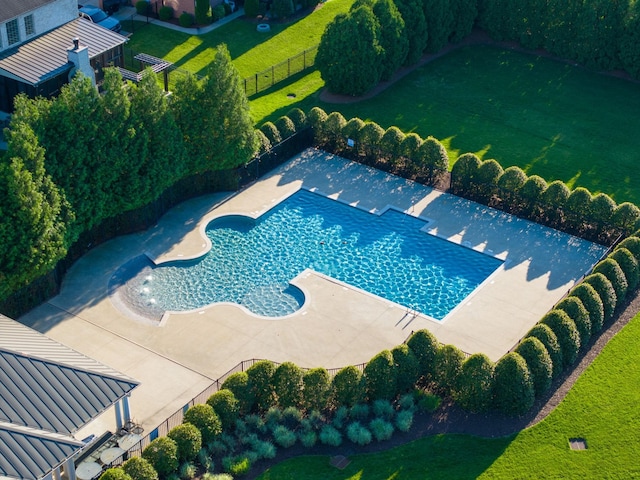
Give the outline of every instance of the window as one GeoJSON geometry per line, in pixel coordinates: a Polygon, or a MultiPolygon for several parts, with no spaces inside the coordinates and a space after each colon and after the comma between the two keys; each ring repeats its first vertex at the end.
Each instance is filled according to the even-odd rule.
{"type": "Polygon", "coordinates": [[[33,15],[31,14],[24,17],[24,22],[26,34],[28,36],[30,36],[35,34],[35,29],[33,15]]]}
{"type": "Polygon", "coordinates": [[[14,19],[6,23],[6,28],[8,40],[8,44],[11,45],[19,42],[20,38],[18,24],[18,19],[14,19]]]}

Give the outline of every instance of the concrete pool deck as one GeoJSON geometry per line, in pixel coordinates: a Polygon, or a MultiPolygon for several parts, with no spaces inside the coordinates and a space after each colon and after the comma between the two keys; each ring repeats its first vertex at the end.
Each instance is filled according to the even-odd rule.
{"type": "MultiPolygon", "coordinates": [[[[60,294],[18,320],[64,344],[138,380],[142,384],[131,394],[132,417],[150,431],[243,359],[265,358],[280,362],[290,360],[302,367],[338,367],[365,362],[377,353],[402,343],[412,332],[425,327],[434,333],[440,342],[453,344],[468,353],[485,352],[494,362],[509,350],[571,287],[604,254],[605,248],[373,169],[310,148],[237,194],[213,194],[185,202],[167,213],[156,226],[143,233],[119,237],[90,251],[74,265],[65,278],[60,294]],[[169,260],[193,258],[206,252],[209,246],[202,232],[211,219],[225,214],[241,214],[256,217],[299,189],[307,188],[370,211],[379,211],[390,205],[414,215],[431,218],[430,233],[504,259],[506,263],[442,322],[415,315],[398,305],[306,270],[293,282],[304,290],[308,299],[301,310],[283,319],[261,319],[238,307],[224,303],[186,313],[170,314],[161,327],[129,316],[114,304],[108,293],[109,279],[122,264],[143,253],[158,263],[169,260]]],[[[114,429],[110,416],[93,423],[92,430],[114,429]]]]}

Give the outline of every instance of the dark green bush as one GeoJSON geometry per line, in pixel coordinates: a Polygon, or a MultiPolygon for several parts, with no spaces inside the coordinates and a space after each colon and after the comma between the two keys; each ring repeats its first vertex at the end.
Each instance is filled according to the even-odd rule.
{"type": "Polygon", "coordinates": [[[573,321],[579,334],[581,347],[585,349],[591,337],[592,328],[589,313],[580,299],[574,296],[568,296],[558,303],[554,308],[565,312],[573,321]]]}
{"type": "Polygon", "coordinates": [[[544,346],[547,351],[552,362],[553,378],[558,377],[563,370],[563,366],[562,353],[556,334],[552,331],[550,327],[542,323],[538,323],[529,331],[525,337],[533,337],[538,339],[544,346]]]}
{"type": "Polygon", "coordinates": [[[419,376],[419,365],[418,360],[412,350],[404,343],[393,348],[391,351],[393,358],[395,367],[397,387],[397,392],[401,393],[409,391],[415,386],[419,376]]]}
{"type": "Polygon", "coordinates": [[[386,130],[379,143],[380,152],[382,157],[392,164],[395,164],[402,155],[402,143],[405,139],[405,135],[401,130],[394,126],[391,126],[386,130]]]}
{"type": "Polygon", "coordinates": [[[395,421],[395,425],[398,430],[402,432],[408,432],[411,428],[413,424],[414,414],[413,410],[405,410],[398,412],[395,421]]]}
{"type": "Polygon", "coordinates": [[[474,181],[476,183],[476,187],[478,198],[485,203],[489,201],[492,197],[498,193],[498,181],[504,171],[500,164],[495,159],[491,159],[482,162],[477,170],[474,181]]]}
{"type": "MultiPolygon", "coordinates": [[[[323,137],[324,124],[328,116],[324,110],[319,107],[313,107],[307,115],[307,121],[309,125],[312,129],[314,133],[314,141],[319,144],[320,144],[323,137]]],[[[246,2],[245,4],[245,10],[246,8],[246,2]]]]}
{"type": "Polygon", "coordinates": [[[616,206],[615,202],[607,195],[603,193],[598,193],[592,199],[590,212],[589,210],[588,215],[592,223],[593,223],[600,229],[611,224],[613,214],[615,210],[616,206]]]}
{"type": "Polygon", "coordinates": [[[303,110],[297,107],[290,109],[286,115],[291,119],[295,126],[296,131],[300,131],[307,126],[307,119],[306,115],[303,110]]]}
{"type": "Polygon", "coordinates": [[[632,254],[638,263],[640,264],[640,238],[634,235],[626,238],[619,243],[616,247],[616,249],[625,248],[629,250],[632,254]]]}
{"type": "Polygon", "coordinates": [[[294,430],[298,428],[301,424],[303,420],[303,416],[302,411],[298,408],[294,406],[288,406],[282,410],[282,424],[294,430]]]}
{"type": "Polygon", "coordinates": [[[557,337],[560,348],[562,352],[563,368],[573,364],[577,358],[578,353],[580,349],[580,336],[572,319],[562,310],[550,310],[539,322],[550,327],[557,337]]]}
{"type": "Polygon", "coordinates": [[[634,292],[638,286],[640,276],[639,265],[632,253],[627,248],[615,248],[617,249],[609,256],[618,263],[623,272],[628,285],[628,292],[634,292]]]}
{"type": "Polygon", "coordinates": [[[585,187],[578,187],[572,191],[567,200],[565,206],[565,214],[570,224],[579,232],[583,232],[586,226],[584,220],[588,221],[588,215],[586,215],[591,209],[592,194],[585,187]]]}
{"type": "Polygon", "coordinates": [[[177,446],[178,462],[189,462],[194,460],[202,446],[202,435],[199,429],[194,425],[190,423],[184,423],[173,428],[168,432],[167,436],[173,440],[174,440],[177,446]]]}
{"type": "Polygon", "coordinates": [[[272,144],[265,134],[261,130],[257,129],[255,131],[256,138],[258,139],[258,145],[257,150],[255,154],[260,155],[268,151],[272,148],[272,144]]]}
{"type": "Polygon", "coordinates": [[[331,380],[327,370],[321,367],[318,367],[305,372],[303,376],[303,405],[308,411],[319,410],[326,409],[330,393],[331,385],[331,380]]]}
{"type": "Polygon", "coordinates": [[[367,420],[371,412],[371,406],[367,403],[358,403],[349,409],[348,417],[353,420],[362,421],[367,420]]]}
{"type": "Polygon", "coordinates": [[[271,379],[271,384],[276,396],[277,405],[284,409],[288,407],[300,407],[302,403],[303,373],[300,367],[291,362],[284,362],[276,368],[271,379]]]}
{"type": "MultiPolygon", "coordinates": [[[[99,478],[101,480],[133,480],[122,468],[118,467],[112,467],[103,472],[99,478]]],[[[157,479],[157,474],[156,477],[157,479]]]]}
{"type": "Polygon", "coordinates": [[[241,416],[247,414],[252,410],[255,403],[255,397],[252,392],[249,383],[249,378],[246,372],[237,372],[230,375],[222,384],[221,388],[231,390],[238,401],[239,412],[241,416]]]}
{"type": "Polygon", "coordinates": [[[417,389],[413,392],[416,398],[416,405],[420,411],[431,413],[438,409],[442,401],[441,397],[431,392],[419,389],[417,389]]]}
{"type": "Polygon", "coordinates": [[[215,22],[220,20],[226,16],[226,13],[225,8],[223,4],[218,4],[220,5],[217,5],[211,9],[211,22],[215,22]]]}
{"type": "Polygon", "coordinates": [[[321,137],[319,142],[322,146],[326,146],[330,150],[338,153],[342,151],[346,144],[346,140],[342,134],[342,130],[345,126],[347,122],[342,114],[338,112],[333,112],[327,116],[327,117],[320,132],[321,137]]]}
{"type": "Polygon", "coordinates": [[[364,393],[362,373],[354,366],[348,366],[341,369],[334,377],[332,381],[332,392],[333,402],[335,406],[352,406],[361,401],[364,397],[364,393]]]}
{"type": "Polygon", "coordinates": [[[145,0],[140,0],[135,3],[136,13],[140,15],[147,15],[150,11],[150,2],[149,2],[145,0]]]}
{"type": "Polygon", "coordinates": [[[391,399],[396,395],[397,391],[396,373],[393,356],[389,350],[384,350],[372,358],[367,364],[364,369],[363,375],[366,395],[371,402],[378,399],[391,399]]]}
{"type": "Polygon", "coordinates": [[[616,307],[622,304],[627,294],[628,286],[624,273],[616,261],[612,257],[608,257],[597,264],[591,273],[602,273],[611,283],[616,295],[616,307]]]}
{"type": "Polygon", "coordinates": [[[271,8],[271,12],[278,18],[286,18],[292,15],[295,11],[295,6],[293,0],[273,0],[271,8]]]}
{"type": "Polygon", "coordinates": [[[515,350],[525,361],[529,369],[534,388],[535,395],[538,396],[547,391],[551,385],[553,374],[553,363],[547,349],[539,339],[533,336],[529,336],[521,341],[515,350]]]}
{"type": "Polygon", "coordinates": [[[270,141],[271,145],[275,145],[279,143],[283,140],[282,136],[279,130],[273,122],[268,121],[263,124],[260,128],[262,132],[267,138],[270,141]]]}
{"type": "Polygon", "coordinates": [[[623,202],[616,207],[613,213],[611,221],[614,227],[618,229],[624,235],[629,235],[638,227],[638,223],[640,220],[640,209],[635,205],[629,202],[623,202]]]}
{"type": "Polygon", "coordinates": [[[492,401],[494,364],[486,355],[477,353],[472,355],[463,362],[458,378],[457,387],[452,394],[454,399],[463,409],[476,413],[489,411],[492,401]]]}
{"type": "Polygon", "coordinates": [[[359,144],[359,136],[360,130],[364,127],[365,123],[361,119],[357,117],[353,117],[345,125],[342,130],[342,134],[344,138],[354,140],[355,144],[359,144]]]}
{"type": "Polygon", "coordinates": [[[435,356],[439,347],[437,339],[429,330],[422,329],[413,333],[407,342],[407,345],[414,354],[418,361],[419,369],[419,375],[429,381],[433,376],[435,356]]]}
{"type": "Polygon", "coordinates": [[[206,25],[210,24],[212,20],[211,13],[210,0],[195,0],[195,20],[197,24],[202,25],[206,25]]]}
{"type": "Polygon", "coordinates": [[[617,303],[617,297],[614,288],[608,278],[601,273],[593,273],[584,278],[583,282],[589,284],[594,288],[603,304],[604,314],[604,321],[606,322],[612,319],[617,303]]]}
{"type": "Polygon", "coordinates": [[[206,404],[196,404],[187,410],[184,415],[184,422],[192,424],[199,429],[202,435],[202,442],[207,444],[213,440],[222,432],[222,425],[218,416],[210,405],[206,404]]]}
{"type": "Polygon", "coordinates": [[[184,12],[180,15],[179,19],[179,23],[181,27],[187,28],[192,27],[194,23],[194,17],[191,13],[184,12]]]}
{"type": "Polygon", "coordinates": [[[601,330],[604,322],[604,308],[601,300],[595,289],[588,283],[582,282],[570,291],[570,296],[573,296],[579,299],[589,314],[589,319],[591,327],[591,336],[601,330]]]}
{"type": "Polygon", "coordinates": [[[359,152],[366,157],[365,163],[372,165],[376,163],[378,154],[380,142],[385,132],[376,122],[366,122],[359,132],[359,136],[360,143],[357,147],[359,152]]]}
{"type": "Polygon", "coordinates": [[[169,6],[162,6],[158,11],[158,15],[159,19],[163,21],[167,21],[173,18],[173,9],[169,6]]]}
{"type": "Polygon", "coordinates": [[[562,211],[570,195],[570,189],[561,181],[557,180],[548,184],[547,188],[542,193],[540,197],[540,202],[544,209],[544,216],[549,223],[554,226],[560,226],[563,222],[562,211]]]}
{"type": "Polygon", "coordinates": [[[150,442],[148,446],[142,451],[142,457],[149,462],[160,477],[167,477],[177,471],[179,464],[178,460],[177,445],[170,437],[160,437],[150,442]]]}
{"type": "Polygon", "coordinates": [[[438,390],[445,394],[449,394],[457,389],[457,384],[463,363],[465,359],[464,355],[455,345],[443,345],[436,353],[434,363],[434,379],[437,386],[438,390]]]}
{"type": "Polygon", "coordinates": [[[392,420],[395,414],[395,410],[392,402],[387,400],[376,400],[373,404],[372,408],[372,412],[375,417],[381,418],[387,420],[392,420]]]}
{"type": "Polygon", "coordinates": [[[519,193],[527,179],[527,176],[523,170],[516,166],[511,166],[506,168],[498,180],[498,186],[500,194],[504,201],[505,205],[509,210],[517,213],[521,209],[521,205],[519,193]]]}
{"type": "Polygon", "coordinates": [[[144,457],[133,457],[125,461],[122,466],[123,470],[130,476],[132,480],[158,480],[158,474],[151,464],[144,457]]]}
{"type": "Polygon", "coordinates": [[[257,17],[260,13],[260,0],[244,0],[244,7],[245,15],[250,18],[257,17]]]}
{"type": "Polygon", "coordinates": [[[224,12],[224,16],[227,16],[234,12],[233,11],[232,7],[229,3],[225,2],[224,1],[221,5],[223,6],[224,12]]]}
{"type": "Polygon", "coordinates": [[[213,394],[208,398],[206,403],[212,407],[220,419],[223,430],[228,431],[233,427],[240,416],[240,404],[233,392],[229,389],[222,389],[213,394]]]}
{"type": "Polygon", "coordinates": [[[474,187],[475,178],[481,165],[481,161],[478,156],[472,153],[467,153],[458,157],[452,168],[451,175],[451,183],[454,193],[473,195],[475,192],[475,185],[474,187]]]}
{"type": "Polygon", "coordinates": [[[274,404],[275,398],[273,388],[271,383],[271,379],[276,368],[272,361],[264,360],[260,360],[247,369],[248,383],[252,393],[256,400],[256,405],[259,411],[266,411],[274,404]]]}
{"type": "Polygon", "coordinates": [[[422,138],[417,134],[412,132],[407,134],[402,142],[400,150],[402,155],[406,158],[414,162],[418,161],[420,148],[424,142],[422,138]]]}
{"type": "Polygon", "coordinates": [[[539,205],[541,196],[547,187],[546,181],[538,175],[529,176],[520,190],[520,194],[522,206],[526,214],[535,219],[539,213],[539,205]]]}
{"type": "Polygon", "coordinates": [[[435,183],[447,175],[449,166],[449,159],[448,154],[444,145],[432,136],[428,136],[421,145],[417,153],[417,158],[414,159],[418,168],[418,175],[424,177],[427,181],[435,183]]]}
{"type": "Polygon", "coordinates": [[[290,137],[296,133],[296,128],[294,123],[289,117],[285,116],[281,116],[276,120],[275,125],[280,135],[283,140],[290,137]]]}
{"type": "Polygon", "coordinates": [[[502,357],[495,365],[494,378],[493,403],[495,408],[502,413],[513,416],[524,414],[532,407],[535,399],[535,395],[533,383],[528,367],[524,359],[518,353],[512,352],[502,357]]]}

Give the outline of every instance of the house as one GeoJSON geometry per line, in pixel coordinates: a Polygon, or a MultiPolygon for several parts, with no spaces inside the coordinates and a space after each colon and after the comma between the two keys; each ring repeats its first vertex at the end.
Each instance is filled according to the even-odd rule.
{"type": "Polygon", "coordinates": [[[124,55],[123,46],[128,38],[79,17],[77,0],[2,0],[0,11],[0,111],[9,112],[13,110],[13,98],[21,92],[33,98],[39,96],[48,97],[55,96],[78,70],[99,82],[102,78],[102,68],[109,65],[123,66],[124,55]]]}
{"type": "Polygon", "coordinates": [[[76,480],[76,464],[83,453],[94,446],[89,439],[77,439],[73,435],[104,412],[113,408],[116,416],[116,425],[123,428],[130,419],[128,396],[138,383],[122,374],[51,339],[7,317],[0,315],[0,406],[0,479],[25,479],[30,480],[66,478],[76,480]]]}

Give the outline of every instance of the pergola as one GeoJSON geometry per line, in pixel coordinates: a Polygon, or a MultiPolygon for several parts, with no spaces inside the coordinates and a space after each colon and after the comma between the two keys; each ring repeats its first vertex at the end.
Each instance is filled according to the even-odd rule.
{"type": "Polygon", "coordinates": [[[168,73],[173,64],[164,60],[144,53],[139,53],[134,58],[140,62],[141,68],[143,71],[138,73],[119,67],[118,69],[123,78],[137,83],[141,80],[145,69],[148,65],[154,73],[163,73],[164,81],[164,88],[165,92],[168,92],[168,73]]]}

